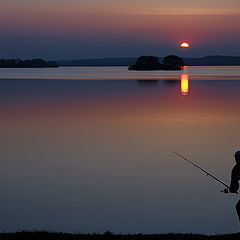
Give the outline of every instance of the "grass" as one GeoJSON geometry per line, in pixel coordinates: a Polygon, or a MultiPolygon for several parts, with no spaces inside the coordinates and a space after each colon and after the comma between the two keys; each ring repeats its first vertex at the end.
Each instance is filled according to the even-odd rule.
{"type": "Polygon", "coordinates": [[[184,234],[114,234],[111,232],[106,232],[102,234],[83,234],[79,233],[77,234],[73,234],[57,232],[35,231],[21,231],[23,232],[9,233],[0,233],[0,239],[3,240],[240,240],[240,233],[229,234],[225,235],[210,235],[184,234]]]}

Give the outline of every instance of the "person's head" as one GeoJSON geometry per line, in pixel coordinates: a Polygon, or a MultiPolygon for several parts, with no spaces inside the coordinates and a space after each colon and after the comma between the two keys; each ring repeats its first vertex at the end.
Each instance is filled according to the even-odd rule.
{"type": "Polygon", "coordinates": [[[240,151],[237,151],[234,156],[235,157],[235,161],[238,163],[240,163],[240,151]]]}

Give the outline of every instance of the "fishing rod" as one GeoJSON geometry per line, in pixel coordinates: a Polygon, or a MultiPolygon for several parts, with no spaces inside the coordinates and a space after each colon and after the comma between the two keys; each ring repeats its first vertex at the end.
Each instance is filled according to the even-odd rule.
{"type": "Polygon", "coordinates": [[[207,176],[212,178],[219,183],[226,187],[227,188],[221,191],[227,194],[230,188],[229,186],[215,176],[210,173],[199,166],[187,158],[175,151],[173,151],[173,153],[180,157],[189,163],[203,172],[206,173],[207,176]]]}

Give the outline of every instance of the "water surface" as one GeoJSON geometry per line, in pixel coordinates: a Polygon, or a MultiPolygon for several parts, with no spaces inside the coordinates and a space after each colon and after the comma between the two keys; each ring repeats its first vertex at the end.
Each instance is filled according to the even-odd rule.
{"type": "MultiPolygon", "coordinates": [[[[99,80],[117,80],[115,79],[127,80],[179,80],[179,77],[182,73],[182,71],[128,71],[128,67],[61,67],[57,68],[15,68],[17,69],[9,68],[0,68],[0,79],[43,79],[50,80],[48,79],[67,80],[84,80],[88,79],[99,80]]],[[[191,76],[191,80],[238,80],[240,75],[240,66],[197,66],[191,67],[185,66],[184,72],[189,74],[191,76]]]]}
{"type": "MultiPolygon", "coordinates": [[[[31,77],[27,73],[14,80],[10,70],[6,70],[0,82],[0,158],[1,164],[0,175],[1,203],[0,207],[1,219],[0,231],[15,231],[21,229],[39,229],[74,232],[112,231],[126,233],[165,233],[172,232],[223,233],[234,232],[239,230],[234,206],[239,196],[222,194],[220,185],[174,155],[173,150],[178,151],[218,176],[228,184],[231,170],[234,163],[233,154],[239,149],[240,123],[240,80],[239,68],[235,67],[224,76],[234,75],[234,80],[226,79],[213,67],[206,70],[202,75],[222,76],[222,80],[192,80],[192,71],[198,79],[202,76],[197,74],[198,68],[190,68],[183,73],[175,72],[175,80],[164,79],[157,81],[136,80],[123,78],[128,81],[116,80],[91,80],[35,79],[43,76],[32,73],[31,77]]],[[[88,74],[97,74],[99,68],[89,69],[88,74]]],[[[72,71],[80,71],[69,67],[67,75],[72,71]]],[[[144,76],[148,79],[152,80],[152,76],[144,76]]],[[[107,70],[103,75],[109,75],[107,70]]]]}

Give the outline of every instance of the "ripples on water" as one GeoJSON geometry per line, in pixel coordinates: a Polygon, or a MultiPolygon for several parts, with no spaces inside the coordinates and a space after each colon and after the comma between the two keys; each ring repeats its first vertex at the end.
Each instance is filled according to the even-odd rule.
{"type": "Polygon", "coordinates": [[[188,74],[191,76],[191,80],[239,80],[240,72],[240,66],[219,66],[209,67],[205,66],[199,67],[189,67],[185,66],[184,71],[146,71],[142,72],[136,71],[128,71],[127,67],[64,67],[43,69],[39,68],[26,69],[22,68],[18,69],[0,69],[0,79],[55,79],[84,80],[89,79],[100,80],[107,80],[109,79],[114,80],[118,79],[133,80],[179,80],[179,76],[182,74],[188,74]]]}
{"type": "Polygon", "coordinates": [[[239,96],[240,84],[240,67],[190,67],[183,72],[165,72],[160,76],[155,72],[150,74],[137,72],[125,73],[125,68],[73,68],[17,70],[0,69],[0,109],[1,113],[0,126],[0,152],[1,166],[0,173],[1,201],[0,209],[1,215],[0,231],[13,231],[21,229],[51,229],[59,231],[81,231],[86,232],[101,231],[159,233],[173,232],[224,233],[239,231],[234,206],[238,197],[219,193],[222,187],[172,154],[173,149],[178,151],[229,183],[230,171],[234,163],[233,154],[239,147],[240,126],[239,96]],[[108,79],[118,76],[132,81],[100,81],[96,79],[108,79]],[[64,77],[68,79],[84,78],[96,80],[63,81],[64,77]],[[42,78],[46,80],[29,80],[42,78]],[[210,79],[202,76],[213,76],[210,79]],[[13,78],[19,80],[3,80],[13,78]]]}

